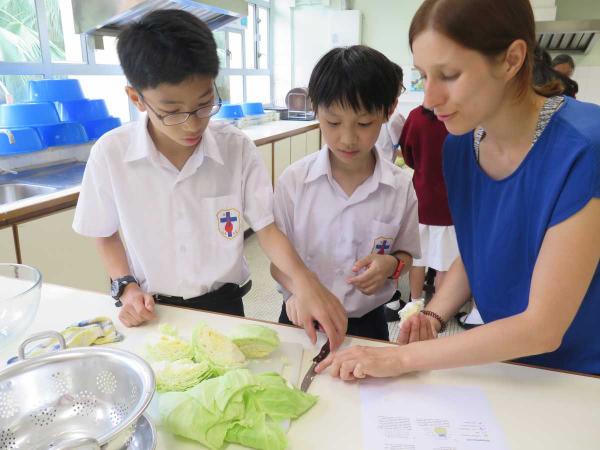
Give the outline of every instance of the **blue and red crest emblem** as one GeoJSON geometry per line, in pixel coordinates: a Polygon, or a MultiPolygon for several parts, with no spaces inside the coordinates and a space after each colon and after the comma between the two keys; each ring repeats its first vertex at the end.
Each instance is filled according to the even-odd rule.
{"type": "Polygon", "coordinates": [[[372,253],[381,254],[389,254],[391,250],[392,244],[395,239],[388,237],[379,237],[374,240],[374,243],[372,249],[372,253]]]}
{"type": "Polygon", "coordinates": [[[235,209],[226,209],[220,210],[217,214],[217,219],[219,231],[225,238],[232,239],[236,237],[240,230],[241,224],[241,217],[239,211],[235,209]]]}

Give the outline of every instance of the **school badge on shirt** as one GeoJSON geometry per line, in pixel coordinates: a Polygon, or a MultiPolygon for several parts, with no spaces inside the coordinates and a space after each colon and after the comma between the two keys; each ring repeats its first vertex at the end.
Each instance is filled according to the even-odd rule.
{"type": "Polygon", "coordinates": [[[232,239],[236,237],[240,230],[240,226],[241,218],[240,214],[238,210],[231,208],[233,209],[226,209],[220,210],[217,214],[217,219],[219,231],[224,237],[228,239],[232,239]]]}
{"type": "Polygon", "coordinates": [[[372,249],[372,253],[381,254],[389,254],[391,249],[392,244],[394,239],[389,237],[379,237],[374,240],[372,249]]]}

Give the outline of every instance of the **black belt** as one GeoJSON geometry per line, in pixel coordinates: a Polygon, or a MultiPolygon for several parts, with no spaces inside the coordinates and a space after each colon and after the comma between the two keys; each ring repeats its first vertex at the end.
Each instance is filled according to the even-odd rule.
{"type": "Polygon", "coordinates": [[[154,299],[159,303],[181,306],[202,308],[211,304],[216,304],[220,302],[225,302],[241,298],[249,292],[252,286],[252,281],[250,280],[242,286],[232,283],[227,283],[214,291],[195,297],[186,299],[178,296],[172,296],[158,293],[153,295],[154,299]]]}

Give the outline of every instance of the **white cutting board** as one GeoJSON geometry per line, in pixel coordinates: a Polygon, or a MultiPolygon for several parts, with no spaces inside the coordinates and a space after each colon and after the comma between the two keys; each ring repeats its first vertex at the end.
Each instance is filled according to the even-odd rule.
{"type": "MultiPolygon", "coordinates": [[[[281,342],[279,348],[267,357],[260,359],[248,359],[247,369],[256,374],[267,372],[275,372],[281,375],[295,387],[299,387],[301,382],[300,377],[300,373],[303,355],[303,348],[301,344],[288,342],[281,342]]],[[[155,425],[160,425],[160,417],[158,407],[158,398],[160,394],[156,393],[153,398],[146,412],[155,425]]],[[[282,425],[286,431],[289,426],[289,421],[285,421],[282,425]]]]}
{"type": "Polygon", "coordinates": [[[280,374],[295,387],[299,387],[300,383],[300,372],[303,355],[303,348],[300,343],[281,342],[279,348],[267,357],[260,359],[249,359],[247,368],[252,372],[256,374],[267,372],[275,372],[280,374]]]}

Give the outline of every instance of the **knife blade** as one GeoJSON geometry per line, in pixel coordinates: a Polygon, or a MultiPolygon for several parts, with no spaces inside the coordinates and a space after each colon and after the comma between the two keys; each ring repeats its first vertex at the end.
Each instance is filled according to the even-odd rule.
{"type": "Polygon", "coordinates": [[[303,378],[301,385],[301,391],[306,392],[308,389],[312,381],[316,375],[315,369],[317,365],[329,355],[330,351],[330,345],[329,340],[327,340],[317,355],[313,358],[313,362],[303,378]]]}

